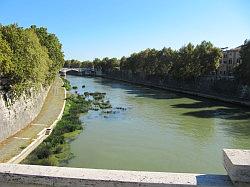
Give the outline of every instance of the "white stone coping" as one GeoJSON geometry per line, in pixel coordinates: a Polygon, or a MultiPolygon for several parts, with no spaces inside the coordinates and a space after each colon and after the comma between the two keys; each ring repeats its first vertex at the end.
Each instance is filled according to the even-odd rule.
{"type": "Polygon", "coordinates": [[[223,150],[224,166],[226,170],[227,170],[228,174],[232,181],[236,183],[238,182],[242,182],[249,183],[249,187],[250,185],[250,150],[231,149],[225,149],[223,150]]]}
{"type": "Polygon", "coordinates": [[[190,187],[194,186],[205,187],[232,187],[231,181],[229,177],[225,175],[214,175],[198,174],[178,173],[156,172],[134,171],[109,170],[97,169],[71,168],[65,167],[39,166],[31,165],[9,164],[4,163],[0,165],[0,182],[9,182],[23,184],[37,184],[42,185],[65,186],[92,186],[99,187],[103,186],[108,187],[137,187],[141,186],[146,187],[148,186],[153,187],[190,187]]]}

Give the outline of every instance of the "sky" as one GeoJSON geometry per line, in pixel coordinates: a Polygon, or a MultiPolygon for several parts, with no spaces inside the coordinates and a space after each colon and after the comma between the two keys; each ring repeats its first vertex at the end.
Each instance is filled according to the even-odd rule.
{"type": "Polygon", "coordinates": [[[23,27],[28,27],[32,25],[47,27],[49,32],[55,33],[63,45],[63,49],[66,59],[91,60],[95,58],[128,56],[133,53],[149,48],[161,49],[167,47],[178,49],[189,42],[197,44],[204,40],[211,41],[216,47],[227,47],[232,48],[241,45],[246,38],[250,39],[250,0],[0,0],[0,23],[4,25],[15,23],[23,27]]]}

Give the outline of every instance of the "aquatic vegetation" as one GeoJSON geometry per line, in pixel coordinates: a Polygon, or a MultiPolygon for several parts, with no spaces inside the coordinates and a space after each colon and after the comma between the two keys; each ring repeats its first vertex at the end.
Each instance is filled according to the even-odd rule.
{"type": "Polygon", "coordinates": [[[104,95],[100,93],[101,94],[92,95],[94,100],[103,100],[105,96],[104,95]]]}
{"type": "Polygon", "coordinates": [[[111,110],[105,110],[103,111],[102,112],[102,113],[106,114],[110,114],[115,112],[111,110]]]}
{"type": "Polygon", "coordinates": [[[112,108],[112,107],[109,101],[105,101],[107,102],[103,102],[99,103],[100,110],[101,109],[107,109],[112,108]]]}
{"type": "Polygon", "coordinates": [[[64,86],[67,91],[71,90],[71,86],[69,81],[66,79],[62,77],[61,77],[63,81],[64,85],[63,83],[63,88],[64,86]]]}
{"type": "Polygon", "coordinates": [[[117,107],[115,109],[122,110],[125,111],[123,110],[127,110],[127,108],[121,107],[117,107]]]}
{"type": "Polygon", "coordinates": [[[84,92],[85,97],[87,97],[91,94],[89,92],[84,92]]]}
{"type": "MultiPolygon", "coordinates": [[[[73,156],[70,150],[69,142],[75,139],[77,135],[81,133],[83,129],[82,123],[79,118],[80,114],[88,112],[89,109],[97,111],[101,109],[101,110],[108,109],[112,108],[112,107],[109,101],[104,101],[106,93],[94,92],[95,93],[84,92],[84,95],[72,94],[68,93],[66,100],[66,104],[63,115],[62,119],[58,122],[56,126],[48,138],[37,147],[27,158],[27,159],[22,162],[26,164],[45,165],[51,165],[60,166],[67,162],[67,161],[73,157],[73,156]],[[92,95],[93,99],[87,100],[85,98],[92,95]]],[[[71,88],[70,82],[63,78],[64,86],[67,90],[71,88]]],[[[113,110],[102,111],[107,114],[111,114],[113,110]]],[[[73,86],[72,89],[77,89],[77,86],[73,86]]],[[[106,118],[108,116],[103,116],[106,118]]]]}
{"type": "Polygon", "coordinates": [[[57,124],[57,125],[49,137],[34,150],[27,158],[27,159],[22,162],[26,164],[49,165],[60,165],[62,164],[72,157],[72,153],[70,152],[70,148],[68,142],[74,139],[83,129],[82,123],[79,118],[80,113],[86,113],[89,109],[91,105],[91,102],[85,100],[84,96],[73,94],[66,98],[66,104],[63,116],[61,120],[57,124]]]}

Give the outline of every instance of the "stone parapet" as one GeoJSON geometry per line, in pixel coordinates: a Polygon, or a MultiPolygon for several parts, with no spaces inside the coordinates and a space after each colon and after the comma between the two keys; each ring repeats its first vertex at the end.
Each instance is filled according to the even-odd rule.
{"type": "Polygon", "coordinates": [[[198,174],[178,173],[156,172],[132,171],[111,170],[95,169],[74,168],[62,167],[40,166],[29,165],[9,164],[0,164],[0,183],[5,182],[24,184],[31,184],[55,186],[73,186],[104,187],[102,186],[111,187],[180,187],[192,187],[196,186],[203,187],[233,187],[229,177],[225,175],[214,175],[198,174]]]}
{"type": "Polygon", "coordinates": [[[241,184],[245,183],[246,186],[250,186],[250,150],[229,149],[224,149],[223,151],[224,165],[225,169],[226,169],[229,176],[235,185],[236,184],[241,184]]]}

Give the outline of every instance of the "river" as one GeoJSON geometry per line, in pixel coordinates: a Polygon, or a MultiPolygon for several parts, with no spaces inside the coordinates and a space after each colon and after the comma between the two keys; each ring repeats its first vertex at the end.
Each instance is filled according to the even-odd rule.
{"type": "Polygon", "coordinates": [[[102,78],[89,78],[66,75],[73,86],[78,86],[78,93],[99,91],[107,93],[107,97],[111,103],[113,108],[111,114],[105,114],[100,111],[90,111],[86,114],[80,117],[84,127],[83,131],[75,140],[70,143],[72,152],[75,156],[65,165],[71,167],[77,167],[107,169],[138,170],[176,172],[209,173],[215,173],[222,174],[226,173],[223,166],[222,149],[227,148],[250,149],[250,110],[236,106],[219,102],[161,90],[157,90],[102,78]],[[122,106],[125,110],[115,109],[122,106]],[[87,86],[82,89],[82,85],[87,86]]]}

